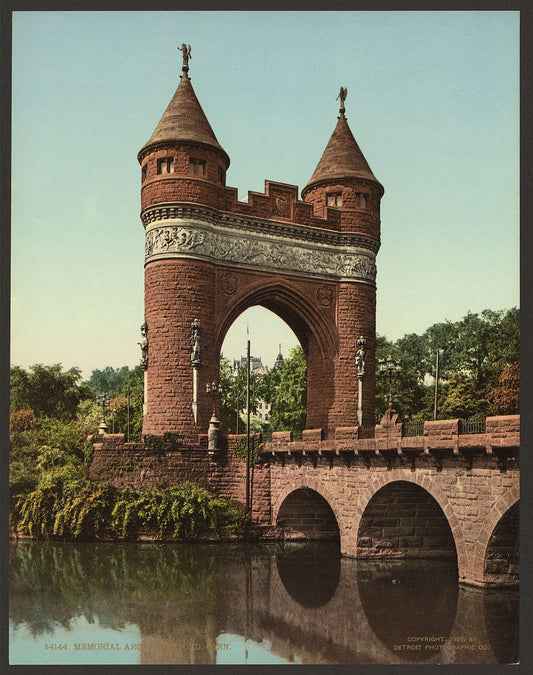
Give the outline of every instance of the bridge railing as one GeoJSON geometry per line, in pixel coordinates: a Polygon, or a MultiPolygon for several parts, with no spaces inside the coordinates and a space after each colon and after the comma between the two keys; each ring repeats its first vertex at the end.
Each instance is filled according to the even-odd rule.
{"type": "Polygon", "coordinates": [[[364,425],[359,427],[358,433],[359,435],[359,439],[370,439],[375,438],[375,425],[364,425]]]}
{"type": "MultiPolygon", "coordinates": [[[[292,436],[291,437],[292,442],[298,442],[302,440],[302,430],[291,431],[292,436]]],[[[272,431],[261,431],[262,442],[272,442],[272,431]]]]}
{"type": "Polygon", "coordinates": [[[424,421],[419,421],[417,422],[405,422],[403,426],[403,437],[409,437],[424,436],[424,421]]]}
{"type": "Polygon", "coordinates": [[[459,433],[463,434],[486,433],[486,417],[473,417],[471,418],[459,419],[459,433]]]}

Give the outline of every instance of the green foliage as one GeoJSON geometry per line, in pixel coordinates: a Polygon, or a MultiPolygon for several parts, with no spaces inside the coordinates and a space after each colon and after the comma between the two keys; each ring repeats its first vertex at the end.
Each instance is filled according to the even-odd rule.
{"type": "Polygon", "coordinates": [[[307,391],[307,371],[305,353],[301,347],[297,346],[291,350],[288,357],[280,368],[272,369],[266,377],[266,401],[271,405],[270,416],[270,427],[272,431],[288,430],[297,431],[305,428],[307,391]]]}
{"type": "Polygon", "coordinates": [[[12,427],[10,438],[11,445],[10,454],[10,493],[12,505],[14,498],[32,491],[38,486],[43,486],[53,479],[54,484],[68,480],[69,472],[77,475],[81,472],[84,476],[90,454],[91,444],[87,442],[86,430],[75,420],[63,420],[48,418],[38,418],[30,428],[18,426],[12,427]]]}
{"type": "Polygon", "coordinates": [[[12,505],[17,497],[29,493],[36,489],[39,479],[39,472],[34,463],[24,461],[21,459],[16,459],[10,462],[9,469],[9,483],[10,501],[12,505]]]}
{"type": "Polygon", "coordinates": [[[509,410],[518,411],[518,383],[515,377],[509,389],[500,389],[501,397],[496,393],[504,373],[511,367],[518,368],[520,346],[519,309],[513,308],[506,311],[485,310],[479,314],[469,313],[461,320],[454,322],[447,321],[430,326],[422,335],[409,334],[393,343],[378,335],[376,354],[376,421],[382,418],[388,396],[388,380],[378,372],[378,359],[390,355],[401,362],[402,372],[393,382],[393,396],[396,400],[396,408],[405,420],[419,421],[432,419],[434,400],[434,383],[436,363],[436,350],[440,349],[439,370],[438,418],[461,417],[503,412],[509,410]]]}
{"type": "MultiPolygon", "coordinates": [[[[237,433],[237,415],[239,415],[239,433],[246,429],[245,415],[246,407],[247,375],[245,367],[234,371],[229,360],[221,355],[219,371],[221,427],[225,433],[237,433]]],[[[256,413],[259,402],[265,399],[266,395],[267,380],[265,375],[250,373],[250,414],[256,413]]]]}
{"type": "MultiPolygon", "coordinates": [[[[264,445],[255,437],[250,437],[250,466],[256,465],[259,460],[260,453],[263,449],[264,445]]],[[[246,439],[240,439],[236,441],[234,448],[234,454],[240,459],[245,462],[247,461],[247,444],[246,439]]]]}
{"type": "Polygon", "coordinates": [[[11,396],[10,400],[11,410],[32,409],[37,417],[53,417],[58,419],[67,420],[74,418],[79,404],[82,400],[91,397],[91,392],[88,386],[81,382],[81,372],[79,368],[71,368],[64,372],[61,364],[46,366],[38,363],[30,367],[28,372],[17,366],[11,367],[11,396]]]}
{"type": "Polygon", "coordinates": [[[487,411],[488,403],[477,386],[474,378],[466,376],[460,373],[457,373],[452,375],[442,388],[439,403],[440,419],[446,419],[465,418],[477,415],[485,415],[487,411]]]}
{"type": "Polygon", "coordinates": [[[180,444],[180,435],[173,432],[166,432],[161,436],[145,435],[143,439],[147,449],[147,454],[160,455],[164,455],[165,453],[174,451],[178,449],[180,444]]]}
{"type": "Polygon", "coordinates": [[[12,515],[12,526],[22,533],[38,537],[51,537],[71,539],[116,539],[135,540],[141,534],[148,534],[161,538],[190,539],[207,535],[242,535],[247,527],[248,519],[244,507],[236,502],[214,496],[206,490],[192,483],[183,483],[169,488],[140,491],[129,488],[118,490],[109,486],[92,484],[71,472],[67,478],[66,466],[48,473],[48,480],[36,490],[20,498],[12,515]]]}
{"type": "Polygon", "coordinates": [[[134,441],[140,441],[142,433],[143,403],[144,389],[144,373],[140,365],[132,369],[126,366],[115,369],[109,366],[101,370],[94,370],[86,383],[92,391],[95,397],[100,394],[107,394],[112,396],[105,420],[110,431],[114,428],[115,433],[122,433],[127,434],[128,428],[128,411],[129,413],[129,440],[134,441]]]}
{"type": "Polygon", "coordinates": [[[97,369],[93,370],[87,384],[95,394],[116,394],[122,390],[131,371],[128,366],[124,366],[115,369],[109,365],[102,370],[97,369]]]}

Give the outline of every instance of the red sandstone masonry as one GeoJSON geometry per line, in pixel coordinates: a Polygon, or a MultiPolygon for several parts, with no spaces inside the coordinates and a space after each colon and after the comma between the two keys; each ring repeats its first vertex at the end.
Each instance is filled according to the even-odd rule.
{"type": "MultiPolygon", "coordinates": [[[[510,416],[495,423],[488,417],[487,428],[495,429],[509,454],[506,471],[499,466],[496,456],[488,451],[493,445],[492,433],[476,435],[484,438],[485,452],[476,456],[471,469],[461,454],[443,453],[440,465],[432,452],[417,454],[414,466],[404,460],[395,439],[389,451],[394,451],[389,464],[375,453],[376,439],[356,440],[357,428],[338,428],[335,433],[336,442],[318,441],[320,430],[310,430],[307,442],[290,443],[290,432],[277,434],[274,443],[266,443],[262,462],[253,470],[253,519],[261,525],[276,524],[279,510],[287,495],[303,487],[316,491],[325,499],[333,511],[340,530],[342,551],[348,555],[369,554],[358,549],[374,549],[373,555],[417,555],[450,549],[443,542],[442,518],[437,522],[437,511],[427,512],[423,531],[421,522],[428,494],[436,501],[451,529],[458,558],[460,579],[469,583],[488,585],[516,581],[516,515],[506,521],[501,519],[519,500],[518,446],[514,445],[518,416],[510,416]],[[423,488],[420,501],[414,503],[417,521],[407,522],[408,516],[399,515],[397,525],[372,522],[372,531],[359,530],[361,520],[372,497],[382,488],[395,485],[398,481],[423,488]],[[365,459],[354,453],[364,447],[371,451],[365,459]],[[502,437],[505,427],[511,430],[506,439],[502,437]],[[512,556],[507,558],[509,545],[512,556]]],[[[149,455],[141,444],[123,444],[123,435],[105,435],[102,443],[95,444],[90,477],[120,486],[128,485],[143,488],[174,484],[183,480],[191,480],[224,496],[244,502],[246,465],[244,461],[234,455],[233,448],[239,436],[225,437],[223,452],[219,458],[208,458],[206,436],[200,436],[200,444],[160,456],[149,455]]],[[[385,499],[378,502],[386,517],[398,515],[385,499]]],[[[441,447],[433,446],[437,455],[447,448],[444,434],[441,447]]],[[[394,499],[402,493],[390,491],[383,493],[394,499]]],[[[364,516],[377,519],[377,509],[364,516]]],[[[393,420],[389,418],[378,432],[382,432],[393,420]]]]}

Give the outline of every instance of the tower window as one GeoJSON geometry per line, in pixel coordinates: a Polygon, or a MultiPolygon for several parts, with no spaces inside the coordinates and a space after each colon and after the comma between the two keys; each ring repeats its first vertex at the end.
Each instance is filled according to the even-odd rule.
{"type": "Polygon", "coordinates": [[[142,179],[143,183],[146,179],[147,177],[147,164],[143,165],[145,166],[142,166],[142,179]]]}
{"type": "Polygon", "coordinates": [[[191,157],[189,165],[189,173],[201,176],[205,175],[205,169],[206,161],[202,160],[191,157]]]}
{"type": "Polygon", "coordinates": [[[171,157],[166,157],[164,158],[159,158],[157,161],[157,174],[164,174],[173,172],[173,161],[171,157]]]}
{"type": "Polygon", "coordinates": [[[367,206],[367,195],[364,193],[358,193],[357,196],[358,200],[358,204],[360,208],[366,208],[367,206]]]}
{"type": "Polygon", "coordinates": [[[342,207],[342,193],[331,193],[327,195],[327,206],[330,207],[338,207],[336,208],[342,207]]]}
{"type": "Polygon", "coordinates": [[[219,167],[218,171],[219,181],[222,185],[225,185],[225,171],[221,168],[219,167]]]}

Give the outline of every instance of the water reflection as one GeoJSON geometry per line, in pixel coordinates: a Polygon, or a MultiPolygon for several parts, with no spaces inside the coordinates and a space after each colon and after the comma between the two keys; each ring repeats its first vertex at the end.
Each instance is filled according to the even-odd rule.
{"type": "MultiPolygon", "coordinates": [[[[458,587],[455,566],[448,561],[357,561],[339,558],[338,546],[327,544],[219,544],[199,545],[87,544],[36,542],[10,545],[11,642],[9,651],[13,663],[84,663],[87,656],[73,649],[85,634],[87,642],[123,644],[135,638],[139,643],[137,662],[148,664],[242,663],[253,657],[256,663],[493,663],[517,661],[517,592],[512,590],[484,592],[458,587]],[[408,639],[427,636],[442,638],[437,649],[399,650],[398,645],[410,644],[408,639]],[[45,649],[46,645],[59,640],[68,646],[69,662],[45,649]],[[22,633],[33,637],[35,661],[29,660],[28,641],[16,640],[22,633]]],[[[90,655],[97,663],[132,663],[132,654],[103,649],[90,655]]]]}
{"type": "Polygon", "coordinates": [[[432,656],[433,649],[426,649],[426,645],[432,643],[419,641],[420,637],[434,638],[433,644],[442,644],[450,637],[456,616],[458,600],[457,568],[455,562],[434,560],[430,561],[416,560],[392,560],[358,561],[357,572],[359,594],[365,614],[374,633],[392,652],[409,661],[424,661],[432,656]]]}
{"type": "Polygon", "coordinates": [[[278,574],[286,590],[295,601],[306,608],[316,608],[325,604],[332,598],[336,591],[339,583],[341,567],[341,561],[338,543],[323,543],[313,542],[305,543],[287,542],[278,549],[276,560],[278,574]]]}

